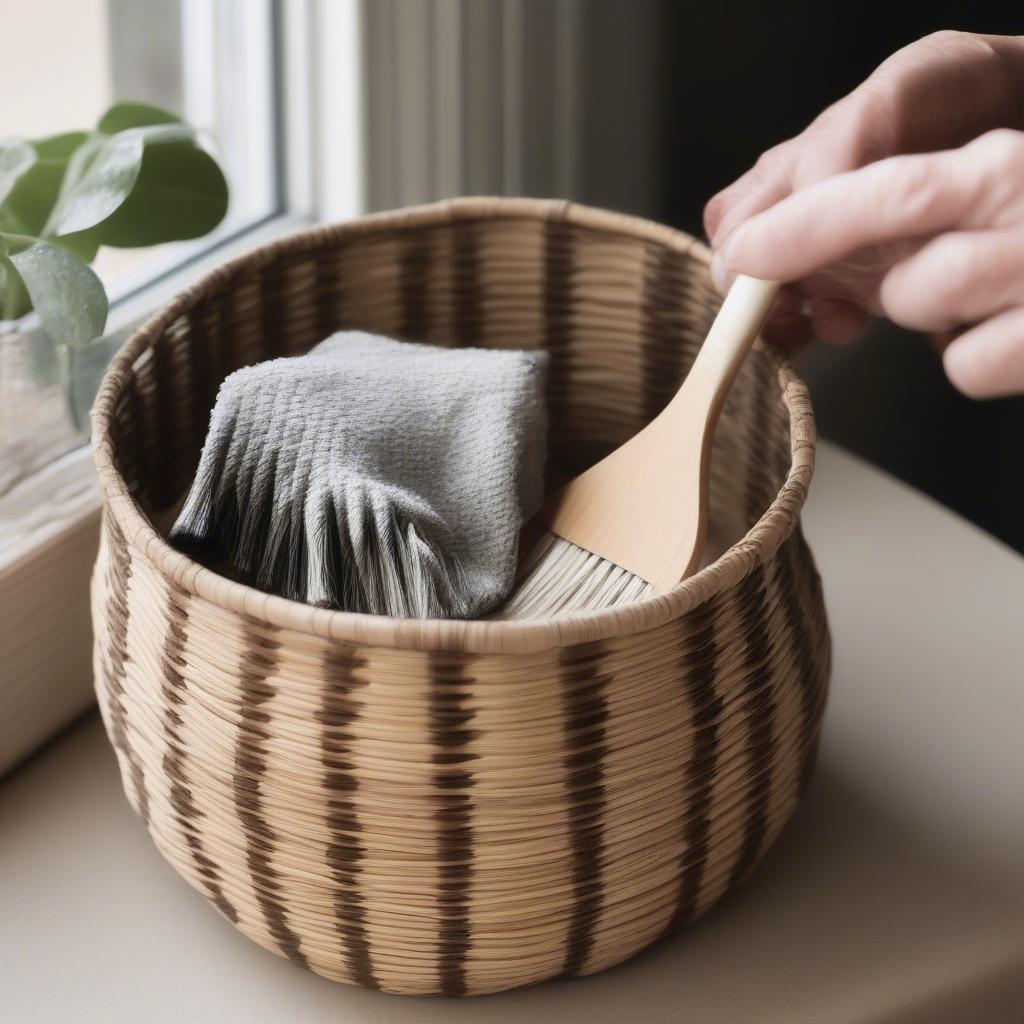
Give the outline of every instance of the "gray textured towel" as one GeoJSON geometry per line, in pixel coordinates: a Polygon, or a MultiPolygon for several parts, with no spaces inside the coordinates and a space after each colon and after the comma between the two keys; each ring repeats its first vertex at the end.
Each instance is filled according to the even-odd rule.
{"type": "Polygon", "coordinates": [[[546,355],[536,352],[446,349],[349,332],[332,336],[303,357],[276,359],[231,373],[220,388],[195,481],[171,534],[172,543],[205,559],[214,558],[257,587],[320,606],[406,617],[476,617],[496,607],[510,591],[515,572],[519,529],[541,503],[546,423],[542,384],[546,355]]]}

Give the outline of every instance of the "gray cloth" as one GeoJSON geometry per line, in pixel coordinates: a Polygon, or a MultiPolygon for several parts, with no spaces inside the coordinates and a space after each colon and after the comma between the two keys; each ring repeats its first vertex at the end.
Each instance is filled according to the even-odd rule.
{"type": "Polygon", "coordinates": [[[258,587],[319,606],[406,617],[475,617],[494,609],[508,594],[515,575],[519,529],[541,504],[546,427],[542,380],[547,358],[542,352],[442,349],[348,331],[332,336],[303,357],[277,359],[234,372],[221,384],[195,481],[171,534],[172,543],[258,587]]]}

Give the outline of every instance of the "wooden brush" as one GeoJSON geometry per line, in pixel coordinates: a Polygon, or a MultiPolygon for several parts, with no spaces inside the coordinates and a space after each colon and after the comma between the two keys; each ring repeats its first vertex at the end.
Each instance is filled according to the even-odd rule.
{"type": "Polygon", "coordinates": [[[710,455],[715,426],[726,396],[755,339],[779,287],[779,283],[738,276],[731,287],[681,388],[662,412],[626,443],[549,497],[532,523],[544,531],[521,565],[517,586],[507,603],[491,617],[505,620],[535,618],[605,608],[636,600],[671,587],[694,572],[699,564],[707,530],[710,455]]]}

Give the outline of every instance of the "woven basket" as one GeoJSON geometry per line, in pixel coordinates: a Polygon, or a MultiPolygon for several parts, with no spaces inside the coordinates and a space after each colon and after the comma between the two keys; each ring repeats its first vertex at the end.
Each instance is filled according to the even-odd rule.
{"type": "Polygon", "coordinates": [[[444,345],[542,346],[550,351],[551,477],[574,473],[626,439],[663,407],[683,378],[717,306],[704,248],[691,238],[648,222],[562,203],[474,199],[380,215],[306,232],[259,249],[214,271],[139,329],[113,363],[94,411],[94,445],[105,507],[104,538],[93,581],[96,689],[127,793],[165,858],[230,921],[259,944],[331,979],[402,993],[478,994],[610,967],[703,912],[753,868],[791,814],[813,762],[829,672],[830,646],[818,577],[797,520],[813,470],[814,427],[806,389],[784,357],[758,343],[733,389],[715,438],[711,511],[720,557],[669,593],[622,608],[555,620],[502,623],[393,620],[310,608],[229,581],[169,548],[160,530],[192,480],[218,383],[238,366],[305,350],[337,328],[352,327],[444,345]]]}

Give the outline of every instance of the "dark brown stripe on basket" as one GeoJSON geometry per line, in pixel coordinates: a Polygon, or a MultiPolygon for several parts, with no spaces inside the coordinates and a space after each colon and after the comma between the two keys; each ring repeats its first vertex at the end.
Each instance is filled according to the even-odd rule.
{"type": "Polygon", "coordinates": [[[596,642],[562,650],[560,659],[566,751],[564,759],[571,831],[572,877],[574,902],[566,943],[566,956],[562,970],[563,975],[575,975],[584,970],[594,944],[596,923],[602,907],[602,861],[604,848],[605,762],[607,755],[607,723],[609,714],[606,690],[610,675],[601,672],[606,649],[602,643],[596,642]]]}
{"type": "MultiPolygon", "coordinates": [[[[243,648],[239,666],[240,700],[240,722],[235,754],[233,783],[236,809],[241,821],[246,842],[246,861],[253,880],[254,893],[270,933],[285,956],[294,962],[309,967],[300,947],[299,938],[288,926],[281,896],[282,889],[277,872],[272,865],[272,856],[277,837],[264,815],[260,793],[260,780],[267,768],[264,743],[269,737],[267,726],[271,716],[261,708],[276,692],[267,680],[276,667],[279,642],[256,635],[247,624],[243,629],[243,648]]],[[[274,632],[274,627],[263,627],[274,632]]]]}
{"type": "Polygon", "coordinates": [[[812,647],[818,673],[819,701],[825,701],[831,665],[831,645],[825,609],[821,578],[815,566],[813,555],[805,540],[799,520],[794,527],[793,536],[795,543],[792,553],[795,571],[795,583],[802,600],[801,606],[805,613],[805,620],[816,641],[812,647]]]}
{"type": "Polygon", "coordinates": [[[193,473],[205,438],[211,412],[220,381],[214,368],[216,350],[207,328],[210,307],[208,299],[201,299],[189,313],[190,335],[188,351],[190,370],[189,393],[191,436],[190,466],[193,473]]]}
{"type": "Polygon", "coordinates": [[[263,339],[261,359],[267,359],[294,354],[290,341],[292,335],[288,322],[289,290],[288,284],[290,263],[285,259],[264,265],[258,272],[259,309],[252,314],[261,321],[263,339]]]}
{"type": "Polygon", "coordinates": [[[679,388],[684,377],[685,351],[681,336],[681,303],[687,287],[687,268],[690,258],[685,254],[648,241],[645,245],[645,267],[643,305],[643,336],[641,380],[641,417],[644,424],[656,417],[664,408],[679,388]]]}
{"type": "MultiPolygon", "coordinates": [[[[123,394],[116,406],[115,418],[111,431],[113,443],[112,453],[116,467],[124,477],[130,487],[135,485],[146,476],[148,469],[147,459],[150,454],[146,434],[146,421],[138,389],[137,376],[132,372],[126,378],[123,394]]],[[[148,498],[148,488],[142,487],[140,496],[148,498]]]]}
{"type": "Polygon", "coordinates": [[[124,535],[110,513],[104,516],[108,532],[108,555],[110,571],[106,619],[109,629],[108,647],[111,741],[125,759],[136,798],[139,814],[148,827],[149,819],[149,798],[142,765],[131,746],[127,733],[127,711],[123,700],[125,693],[129,610],[127,596],[131,572],[131,566],[124,535]]]}
{"type": "Polygon", "coordinates": [[[339,275],[338,264],[345,254],[345,246],[339,246],[338,250],[321,250],[312,255],[312,298],[315,339],[323,340],[342,327],[342,317],[344,306],[341,280],[339,275]]]}
{"type": "Polygon", "coordinates": [[[812,554],[804,539],[801,526],[798,521],[790,538],[788,550],[794,572],[794,584],[798,598],[796,605],[805,628],[806,639],[803,654],[814,692],[813,735],[808,745],[801,773],[801,785],[804,790],[810,780],[816,760],[824,706],[827,699],[832,657],[831,640],[824,612],[824,602],[820,578],[814,565],[812,554]]]}
{"type": "Polygon", "coordinates": [[[801,708],[801,737],[806,746],[799,781],[799,792],[803,792],[809,779],[813,764],[814,743],[813,738],[818,729],[820,714],[820,696],[817,681],[818,659],[814,648],[816,639],[808,628],[808,623],[801,609],[796,579],[796,562],[800,555],[798,534],[795,530],[780,547],[775,556],[775,571],[781,591],[781,598],[790,635],[791,656],[794,661],[801,708]]]}
{"type": "Polygon", "coordinates": [[[150,499],[155,510],[164,510],[178,498],[175,482],[182,420],[181,404],[183,400],[182,363],[186,357],[178,352],[176,347],[185,345],[187,340],[166,334],[156,339],[151,349],[151,359],[148,370],[153,382],[148,398],[152,411],[151,423],[153,434],[148,438],[152,463],[146,468],[150,499]]]}
{"type": "Polygon", "coordinates": [[[414,232],[402,237],[399,273],[399,289],[400,315],[399,336],[412,341],[426,341],[432,325],[430,302],[429,275],[432,262],[429,238],[424,232],[414,232]]]}
{"type": "Polygon", "coordinates": [[[327,862],[337,887],[334,898],[335,929],[342,944],[342,956],[353,982],[364,987],[379,989],[379,982],[374,974],[367,930],[365,899],[360,888],[360,877],[367,851],[357,838],[362,829],[353,795],[359,786],[358,776],[350,759],[350,747],[353,737],[349,727],[358,717],[363,705],[352,694],[367,684],[354,674],[366,661],[350,647],[338,644],[328,648],[323,660],[324,685],[322,705],[318,717],[322,727],[323,786],[329,797],[327,824],[331,837],[327,850],[327,862]]]}
{"type": "Polygon", "coordinates": [[[747,791],[745,797],[747,806],[740,854],[731,874],[730,885],[734,885],[746,876],[761,854],[767,827],[767,812],[771,797],[776,705],[769,663],[770,645],[764,616],[765,594],[765,575],[763,566],[757,565],[739,586],[737,594],[741,624],[745,647],[742,671],[745,681],[741,706],[747,729],[747,791]]]}
{"type": "Polygon", "coordinates": [[[259,361],[265,357],[259,352],[254,352],[251,346],[247,345],[247,332],[240,328],[239,317],[236,313],[237,288],[225,290],[207,293],[207,297],[210,303],[216,341],[218,375],[221,380],[229,374],[242,366],[259,361]]]}
{"type": "Polygon", "coordinates": [[[545,220],[543,257],[544,265],[542,296],[543,330],[542,345],[550,353],[547,377],[547,406],[553,437],[565,418],[567,399],[570,387],[572,327],[573,232],[571,226],[559,219],[545,220]]]}
{"type": "Polygon", "coordinates": [[[167,627],[163,647],[161,693],[164,699],[164,729],[167,745],[162,761],[164,771],[170,782],[170,803],[208,897],[221,913],[233,923],[238,923],[238,913],[224,895],[217,866],[206,854],[197,821],[205,815],[194,803],[186,768],[186,755],[179,731],[183,722],[178,710],[185,703],[187,686],[182,670],[186,667],[184,652],[187,633],[187,603],[190,599],[186,592],[176,587],[168,591],[167,606],[167,627]]]}
{"type": "Polygon", "coordinates": [[[483,334],[484,316],[483,293],[478,237],[478,225],[472,222],[453,225],[452,278],[454,306],[453,334],[459,346],[475,346],[480,344],[483,334]]]}
{"type": "Polygon", "coordinates": [[[686,640],[680,666],[687,705],[690,711],[689,727],[694,737],[693,750],[683,778],[684,809],[679,882],[675,908],[665,928],[666,934],[686,924],[696,916],[710,844],[712,802],[718,760],[719,726],[723,711],[723,699],[716,691],[716,677],[719,648],[715,623],[718,613],[715,603],[710,600],[690,614],[697,632],[686,640]]]}
{"type": "Polygon", "coordinates": [[[776,481],[771,478],[769,469],[770,461],[766,458],[765,449],[773,414],[772,402],[777,400],[778,389],[766,378],[764,353],[754,353],[748,359],[746,370],[755,378],[751,383],[752,396],[747,434],[747,458],[745,470],[746,485],[744,506],[746,511],[746,522],[750,527],[757,522],[767,509],[783,481],[776,481]]]}
{"type": "Polygon", "coordinates": [[[431,653],[428,657],[430,680],[429,724],[432,740],[436,747],[433,759],[437,769],[433,782],[439,793],[437,812],[441,918],[439,933],[438,969],[441,994],[448,996],[461,996],[467,994],[466,961],[471,945],[469,897],[473,872],[472,798],[469,792],[476,780],[468,766],[476,757],[467,747],[477,735],[469,726],[476,714],[469,705],[469,691],[474,680],[466,671],[466,662],[448,655],[431,653]]]}

